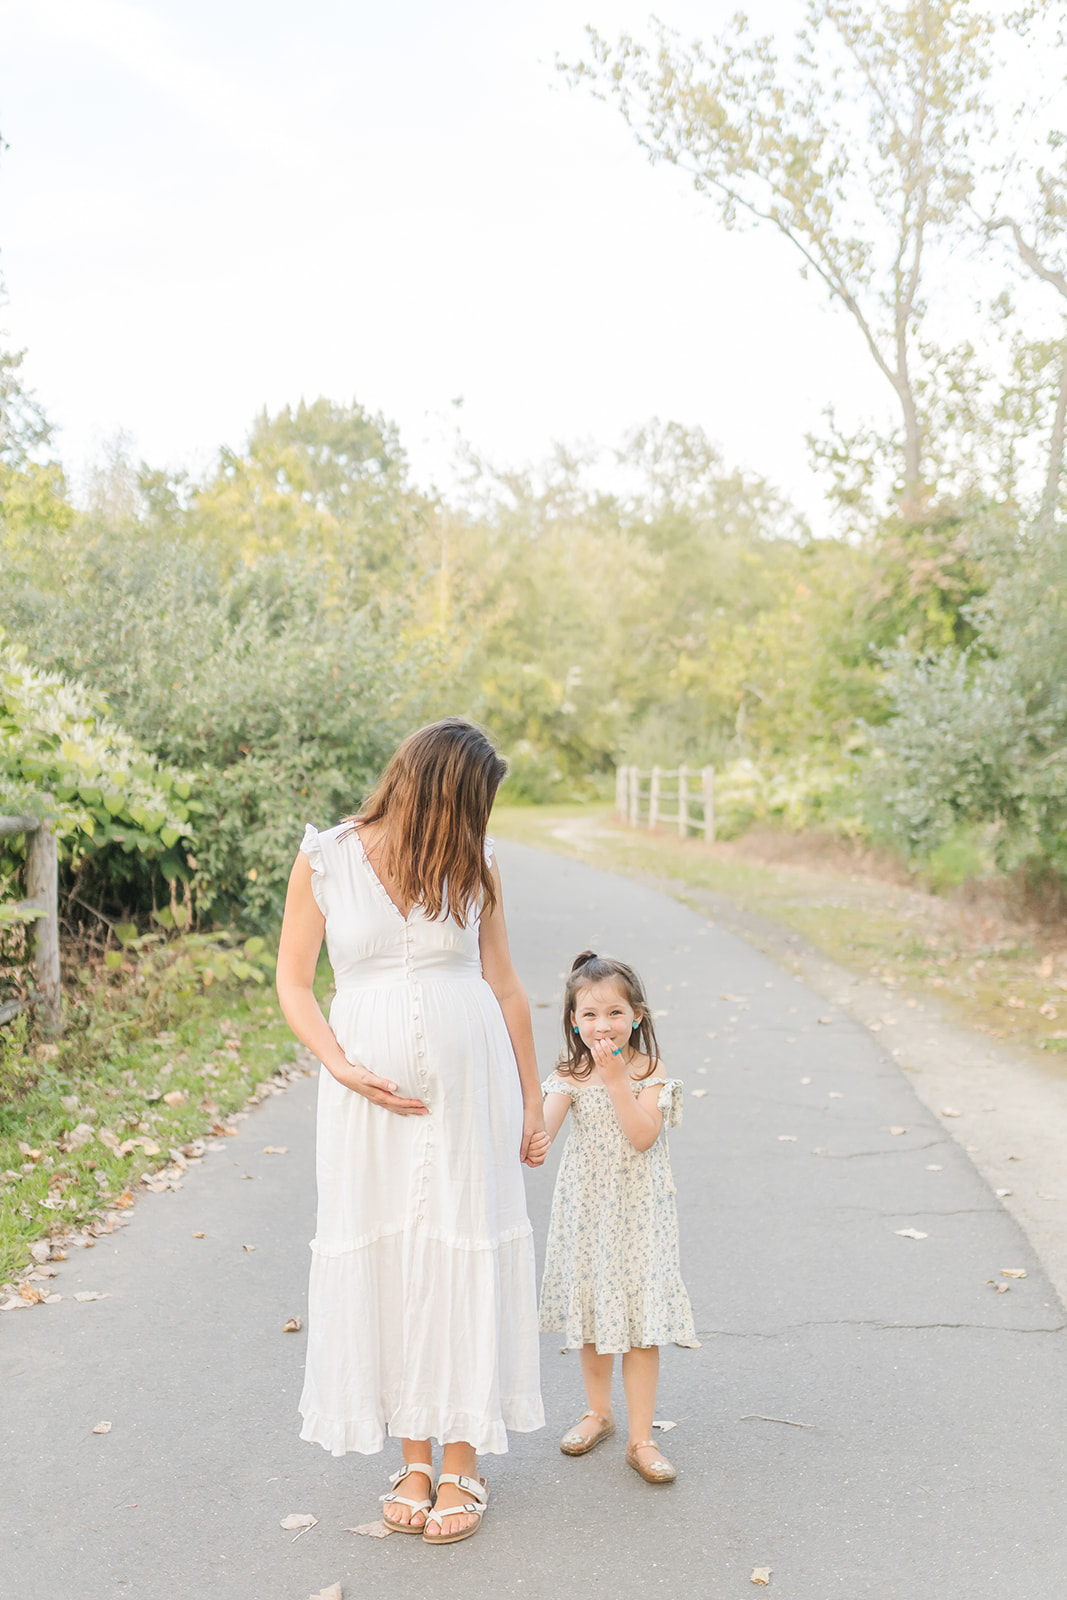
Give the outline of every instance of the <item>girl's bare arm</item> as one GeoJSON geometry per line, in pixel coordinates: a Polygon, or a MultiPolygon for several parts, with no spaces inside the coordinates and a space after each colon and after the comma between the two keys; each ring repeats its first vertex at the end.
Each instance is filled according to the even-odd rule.
{"type": "Polygon", "coordinates": [[[549,1138],[553,1142],[558,1134],[570,1108],[571,1101],[568,1095],[553,1091],[547,1094],[544,1100],[544,1118],[545,1128],[549,1138]]]}
{"type": "Polygon", "coordinates": [[[300,852],[290,875],[277,962],[276,985],[283,1014],[296,1036],[341,1084],[386,1109],[402,1116],[427,1114],[425,1102],[396,1095],[397,1084],[370,1072],[364,1065],[349,1061],[320,1010],[312,986],[326,923],[312,893],[312,868],[307,856],[300,852]]]}

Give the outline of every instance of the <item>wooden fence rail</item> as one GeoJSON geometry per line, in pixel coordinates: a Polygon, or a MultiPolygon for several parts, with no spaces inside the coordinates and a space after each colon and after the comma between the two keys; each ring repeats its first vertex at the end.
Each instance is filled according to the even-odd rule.
{"type": "MultiPolygon", "coordinates": [[[[0,836],[26,834],[28,842],[25,873],[27,897],[16,904],[19,910],[43,910],[46,915],[34,921],[29,933],[32,951],[32,964],[37,995],[37,1012],[44,1030],[53,1033],[60,1033],[62,1025],[58,912],[58,860],[56,839],[47,822],[34,817],[0,816],[0,836]]],[[[24,1009],[24,1002],[12,1001],[0,1005],[0,1024],[10,1021],[24,1009]]]]}
{"type": "Polygon", "coordinates": [[[680,838],[685,839],[691,832],[702,833],[707,843],[715,840],[715,769],[710,765],[698,770],[683,765],[674,770],[655,766],[645,771],[631,764],[616,768],[616,812],[633,827],[647,826],[651,831],[665,824],[675,824],[680,838]]]}

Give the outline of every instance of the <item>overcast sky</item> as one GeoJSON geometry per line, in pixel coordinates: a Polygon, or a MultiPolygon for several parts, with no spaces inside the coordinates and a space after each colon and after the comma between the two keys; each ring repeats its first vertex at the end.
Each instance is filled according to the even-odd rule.
{"type": "MultiPolygon", "coordinates": [[[[0,318],[8,342],[28,349],[26,376],[59,426],[59,453],[75,473],[120,428],[151,464],[204,468],[220,444],[241,445],[255,412],[323,394],[357,401],[397,421],[419,478],[445,484],[454,423],[496,463],[520,464],[544,455],[553,439],[610,443],[654,415],[703,426],[734,462],[771,476],[812,512],[820,502],[803,439],[832,400],[847,418],[892,410],[848,320],[800,278],[791,252],[767,234],[727,234],[677,171],[649,166],[614,110],[564,86],[553,58],[580,53],[585,20],[607,33],[643,29],[648,7],[621,0],[301,0],[0,0],[0,130],[9,147],[0,161],[0,264],[8,297],[0,318]]],[[[658,13],[687,36],[715,33],[735,5],[665,0],[658,13]]],[[[796,0],[759,0],[749,11],[786,38],[802,13],[796,0]]]]}

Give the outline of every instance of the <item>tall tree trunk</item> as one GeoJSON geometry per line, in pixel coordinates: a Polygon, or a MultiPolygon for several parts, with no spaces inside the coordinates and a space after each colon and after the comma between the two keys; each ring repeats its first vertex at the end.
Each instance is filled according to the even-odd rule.
{"type": "Polygon", "coordinates": [[[1058,503],[1063,466],[1065,439],[1065,426],[1067,422],[1067,337],[1061,344],[1061,359],[1059,389],[1049,445],[1047,476],[1040,511],[1041,524],[1052,524],[1058,503]]]}

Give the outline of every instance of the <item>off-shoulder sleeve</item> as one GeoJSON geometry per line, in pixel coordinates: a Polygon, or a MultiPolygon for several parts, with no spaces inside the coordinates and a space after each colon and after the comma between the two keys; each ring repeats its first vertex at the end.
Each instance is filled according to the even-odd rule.
{"type": "Polygon", "coordinates": [[[552,1093],[561,1093],[573,1099],[573,1085],[569,1084],[554,1072],[542,1084],[543,1096],[552,1093]]]}
{"type": "Polygon", "coordinates": [[[663,1114],[665,1126],[676,1127],[682,1122],[682,1110],[683,1094],[680,1080],[670,1079],[663,1082],[656,1104],[663,1114]]]}
{"type": "Polygon", "coordinates": [[[322,843],[319,831],[310,823],[306,825],[300,849],[308,858],[312,868],[312,891],[316,902],[323,915],[327,914],[325,895],[325,867],[322,843]]]}

